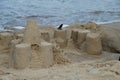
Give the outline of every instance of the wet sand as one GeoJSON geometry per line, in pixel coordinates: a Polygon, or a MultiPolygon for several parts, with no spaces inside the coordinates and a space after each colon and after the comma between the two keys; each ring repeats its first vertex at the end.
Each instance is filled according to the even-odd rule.
{"type": "Polygon", "coordinates": [[[106,27],[110,28],[113,28],[117,30],[120,30],[120,22],[113,22],[115,23],[103,24],[101,25],[106,27]]]}

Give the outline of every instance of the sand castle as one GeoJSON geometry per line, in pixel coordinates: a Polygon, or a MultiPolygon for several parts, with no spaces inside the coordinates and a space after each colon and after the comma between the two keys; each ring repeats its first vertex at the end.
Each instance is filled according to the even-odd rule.
{"type": "MultiPolygon", "coordinates": [[[[69,27],[65,28],[62,30],[57,30],[57,28],[49,27],[42,27],[37,24],[37,21],[31,20],[29,21],[27,21],[27,23],[26,28],[22,31],[13,33],[9,33],[5,32],[4,33],[0,33],[0,49],[3,51],[8,51],[5,53],[9,53],[8,57],[8,63],[6,63],[6,65],[9,64],[8,67],[11,68],[19,69],[32,68],[46,68],[54,65],[55,64],[61,64],[70,63],[72,62],[71,58],[66,55],[71,55],[71,53],[75,54],[76,55],[86,54],[91,55],[98,55],[98,56],[102,54],[103,50],[110,51],[108,48],[110,48],[107,43],[103,43],[108,41],[104,40],[106,39],[104,31],[104,29],[98,25],[92,22],[86,23],[88,24],[74,25],[70,25],[69,27]],[[6,48],[10,48],[6,50],[5,50],[6,48]]],[[[113,45],[115,46],[112,46],[114,50],[120,52],[120,49],[117,47],[120,47],[120,45],[119,45],[114,42],[113,45]]],[[[119,41],[119,39],[118,39],[115,41],[119,41]]]]}

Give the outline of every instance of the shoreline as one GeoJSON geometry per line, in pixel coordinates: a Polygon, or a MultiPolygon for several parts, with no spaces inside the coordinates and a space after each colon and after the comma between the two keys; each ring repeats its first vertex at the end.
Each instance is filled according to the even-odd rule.
{"type": "MultiPolygon", "coordinates": [[[[110,27],[111,28],[120,29],[119,24],[120,26],[120,20],[113,20],[115,21],[103,22],[96,22],[92,21],[95,23],[99,25],[104,26],[109,28],[110,27]],[[113,26],[114,26],[114,27],[113,28],[113,26]]],[[[10,31],[14,31],[17,30],[17,31],[25,28],[25,26],[15,26],[11,27],[2,27],[4,28],[0,27],[0,32],[10,31]]],[[[68,24],[64,24],[66,28],[67,27],[71,25],[75,25],[74,24],[66,25],[68,24]]],[[[52,26],[56,28],[59,26],[52,26]]],[[[77,24],[83,24],[81,23],[74,23],[77,24]]],[[[42,25],[40,26],[44,26],[46,25],[42,25]]],[[[49,24],[48,28],[50,26],[49,24]]]]}
{"type": "Polygon", "coordinates": [[[100,25],[103,26],[104,26],[108,28],[111,28],[120,30],[120,22],[112,22],[114,23],[102,24],[100,25]]]}

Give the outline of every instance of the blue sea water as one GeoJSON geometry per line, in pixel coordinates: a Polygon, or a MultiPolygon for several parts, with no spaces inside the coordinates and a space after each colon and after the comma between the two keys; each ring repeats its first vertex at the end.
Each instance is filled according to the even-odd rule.
{"type": "Polygon", "coordinates": [[[119,21],[120,19],[120,0],[0,0],[0,27],[4,27],[9,26],[7,27],[16,26],[25,26],[25,25],[26,20],[35,19],[33,20],[38,20],[39,24],[42,25],[51,25],[55,26],[61,24],[61,23],[66,24],[82,23],[90,21],[99,22],[106,22],[119,21]]]}

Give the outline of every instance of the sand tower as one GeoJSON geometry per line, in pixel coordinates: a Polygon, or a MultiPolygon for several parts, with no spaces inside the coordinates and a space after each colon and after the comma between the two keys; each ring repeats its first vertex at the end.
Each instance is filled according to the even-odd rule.
{"type": "Polygon", "coordinates": [[[12,40],[11,45],[10,59],[10,63],[9,66],[17,69],[33,68],[37,68],[35,67],[39,68],[44,67],[42,68],[48,67],[52,65],[53,65],[54,61],[53,60],[53,48],[52,44],[45,41],[42,41],[41,38],[41,33],[39,32],[39,28],[37,24],[37,21],[33,20],[29,20],[31,21],[27,21],[27,26],[26,26],[23,38],[23,41],[21,42],[18,41],[20,40],[12,40]]]}
{"type": "Polygon", "coordinates": [[[23,42],[26,43],[32,43],[30,44],[40,43],[40,39],[39,28],[37,24],[37,21],[33,20],[29,20],[31,21],[27,21],[27,26],[25,30],[23,42]]]}

